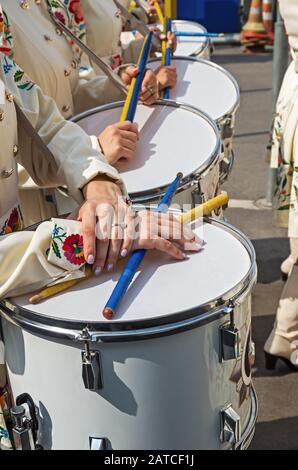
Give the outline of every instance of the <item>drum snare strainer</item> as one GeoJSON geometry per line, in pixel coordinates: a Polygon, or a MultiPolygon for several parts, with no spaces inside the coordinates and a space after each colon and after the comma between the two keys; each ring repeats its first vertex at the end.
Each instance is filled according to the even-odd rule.
{"type": "Polygon", "coordinates": [[[209,220],[203,225],[194,229],[207,242],[202,252],[190,255],[185,262],[176,262],[157,252],[149,253],[122,303],[115,319],[110,323],[101,316],[101,312],[121,272],[121,262],[113,274],[104,274],[99,278],[84,281],[78,286],[38,305],[29,305],[27,295],[3,301],[1,308],[8,374],[14,396],[29,392],[42,414],[40,428],[40,444],[46,448],[61,449],[87,449],[94,445],[116,449],[222,449],[247,447],[253,435],[257,410],[257,404],[251,381],[250,360],[251,290],[256,278],[256,264],[254,251],[249,241],[234,228],[222,222],[209,220]]]}

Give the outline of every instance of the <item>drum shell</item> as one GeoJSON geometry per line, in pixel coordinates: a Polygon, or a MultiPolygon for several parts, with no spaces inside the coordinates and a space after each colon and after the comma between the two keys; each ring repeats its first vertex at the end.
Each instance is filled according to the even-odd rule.
{"type": "MultiPolygon", "coordinates": [[[[136,341],[100,343],[90,343],[91,350],[99,350],[101,358],[103,389],[96,392],[85,390],[81,376],[81,357],[82,343],[42,336],[23,330],[6,319],[2,319],[9,378],[14,396],[27,392],[32,396],[40,411],[40,443],[47,449],[89,449],[89,437],[106,438],[112,448],[116,450],[145,449],[225,449],[231,447],[220,440],[221,425],[220,414],[222,408],[231,403],[240,417],[243,432],[251,420],[252,406],[252,392],[240,407],[238,384],[231,380],[236,366],[236,360],[220,362],[220,327],[230,319],[227,315],[191,330],[171,335],[136,341]]],[[[235,308],[235,322],[240,331],[249,331],[251,320],[251,292],[246,292],[235,308]]]]}
{"type": "MultiPolygon", "coordinates": [[[[210,60],[211,54],[211,43],[209,38],[205,38],[204,43],[197,47],[193,51],[189,56],[198,57],[208,60],[210,60]]],[[[179,31],[184,31],[188,29],[187,26],[191,26],[190,30],[196,31],[199,25],[202,32],[207,32],[205,27],[195,22],[182,20],[174,20],[173,23],[176,27],[175,29],[179,31]]],[[[184,55],[179,52],[180,49],[179,46],[179,37],[178,42],[176,53],[176,55],[184,55]]]]}

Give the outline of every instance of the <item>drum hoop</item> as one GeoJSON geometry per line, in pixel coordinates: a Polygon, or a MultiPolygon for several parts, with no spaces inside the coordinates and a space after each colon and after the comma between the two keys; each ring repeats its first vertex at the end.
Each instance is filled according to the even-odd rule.
{"type": "Polygon", "coordinates": [[[35,333],[57,338],[76,341],[107,342],[118,342],[142,340],[170,335],[202,326],[222,318],[230,313],[227,307],[232,303],[236,304],[249,292],[256,281],[257,272],[255,251],[250,241],[236,228],[225,222],[205,218],[205,222],[223,228],[233,235],[247,250],[251,260],[251,265],[247,274],[239,281],[237,285],[224,294],[219,298],[211,300],[206,304],[183,311],[153,319],[113,322],[96,322],[68,321],[39,314],[27,309],[18,306],[8,299],[0,301],[0,313],[9,321],[25,329],[35,333]]]}
{"type": "MultiPolygon", "coordinates": [[[[172,100],[158,100],[153,106],[167,106],[177,108],[191,112],[203,119],[211,126],[214,131],[216,139],[215,146],[211,154],[206,161],[191,173],[184,176],[177,192],[179,192],[189,186],[193,181],[197,182],[212,170],[220,160],[221,142],[219,129],[216,123],[207,113],[200,110],[187,104],[172,100]]],[[[130,193],[131,198],[140,202],[147,202],[161,197],[166,192],[167,184],[163,186],[147,189],[149,190],[130,193]]],[[[83,119],[87,118],[99,112],[111,110],[116,108],[123,107],[125,101],[116,102],[97,107],[79,114],[71,118],[71,121],[77,123],[83,119]]]]}
{"type": "Polygon", "coordinates": [[[258,415],[258,401],[256,392],[254,387],[252,383],[251,388],[251,405],[249,422],[247,424],[239,442],[236,445],[236,450],[247,450],[250,445],[253,438],[255,432],[255,428],[258,415]]]}
{"type": "MultiPolygon", "coordinates": [[[[204,52],[208,49],[210,48],[210,44],[211,44],[210,38],[206,37],[205,40],[204,46],[201,50],[200,48],[193,52],[191,56],[186,56],[184,57],[189,57],[196,56],[204,52]]],[[[173,23],[176,24],[191,24],[197,26],[199,25],[202,30],[202,32],[206,33],[208,31],[207,30],[204,26],[197,22],[185,20],[174,20],[173,23]]],[[[176,57],[174,53],[174,55],[174,60],[176,57]]]]}
{"type": "MultiPolygon", "coordinates": [[[[174,56],[172,60],[198,62],[210,67],[220,72],[224,75],[231,80],[235,88],[237,97],[236,102],[223,116],[219,117],[216,121],[219,125],[225,120],[229,117],[235,114],[238,109],[240,105],[240,90],[239,85],[237,81],[233,75],[227,70],[219,65],[208,60],[200,58],[180,56],[174,56]]],[[[150,63],[160,62],[160,59],[153,58],[147,62],[150,63]]],[[[191,105],[193,108],[197,109],[195,106],[191,105]]],[[[207,111],[201,110],[205,113],[207,111]]],[[[210,118],[215,120],[212,117],[210,118]]],[[[183,103],[186,104],[188,103],[183,103]]]]}

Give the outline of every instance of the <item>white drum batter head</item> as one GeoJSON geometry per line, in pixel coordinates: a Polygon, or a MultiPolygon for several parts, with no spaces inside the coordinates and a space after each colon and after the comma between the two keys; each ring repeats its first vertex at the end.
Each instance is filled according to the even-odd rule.
{"type": "MultiPolygon", "coordinates": [[[[177,37],[177,48],[174,55],[181,56],[185,56],[200,55],[205,49],[209,47],[209,39],[205,37],[177,37]]],[[[172,22],[172,30],[175,32],[193,32],[202,33],[207,31],[203,26],[198,23],[189,21],[177,20],[172,22]]]]}
{"type": "Polygon", "coordinates": [[[49,299],[37,305],[31,305],[28,301],[29,295],[13,298],[12,303],[22,308],[22,315],[26,315],[26,309],[39,315],[38,321],[42,322],[48,319],[62,321],[72,324],[90,324],[101,323],[102,328],[115,328],[117,323],[119,328],[128,328],[132,325],[141,325],[152,326],[163,323],[168,324],[186,318],[198,315],[200,307],[206,306],[218,301],[230,299],[232,290],[234,294],[240,290],[239,284],[245,280],[254,267],[254,253],[248,242],[237,232],[221,222],[212,221],[195,228],[196,233],[205,240],[206,244],[201,252],[196,254],[190,254],[187,260],[178,262],[159,252],[148,252],[132,284],[125,295],[113,321],[109,322],[103,318],[102,311],[120,275],[126,261],[118,263],[115,273],[103,273],[100,277],[83,281],[75,287],[55,297],[49,299]]]}
{"type": "MultiPolygon", "coordinates": [[[[175,177],[178,172],[182,172],[184,176],[184,183],[196,174],[201,174],[216,162],[219,152],[219,135],[215,124],[208,118],[195,110],[173,104],[160,103],[150,107],[138,104],[135,120],[139,127],[140,135],[135,158],[132,162],[118,162],[117,167],[122,174],[129,192],[132,197],[151,195],[165,188],[175,177]]],[[[86,112],[73,119],[90,135],[99,135],[106,127],[119,121],[122,109],[124,103],[115,103],[86,112]]]]}
{"type": "MultiPolygon", "coordinates": [[[[235,112],[239,105],[240,99],[240,93],[238,85],[236,81],[229,72],[217,65],[211,62],[200,59],[180,57],[176,57],[171,61],[171,65],[177,66],[178,79],[175,88],[170,91],[170,99],[174,100],[178,102],[188,104],[207,113],[210,117],[216,121],[220,120],[225,116],[235,112]]],[[[160,67],[160,60],[152,60],[149,65],[153,69],[160,67]]]]}

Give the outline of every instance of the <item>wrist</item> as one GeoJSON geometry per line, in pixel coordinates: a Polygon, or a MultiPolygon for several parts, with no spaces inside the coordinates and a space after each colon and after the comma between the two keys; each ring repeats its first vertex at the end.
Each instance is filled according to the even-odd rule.
{"type": "Polygon", "coordinates": [[[111,178],[105,175],[98,175],[98,176],[85,185],[82,189],[85,200],[96,199],[103,197],[107,197],[109,199],[116,201],[118,197],[122,195],[121,189],[117,183],[111,178]]]}

